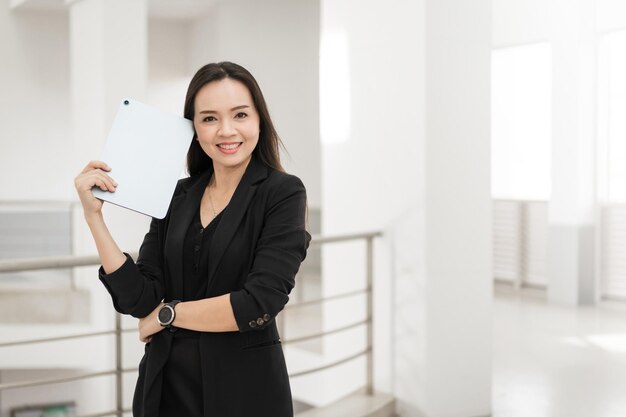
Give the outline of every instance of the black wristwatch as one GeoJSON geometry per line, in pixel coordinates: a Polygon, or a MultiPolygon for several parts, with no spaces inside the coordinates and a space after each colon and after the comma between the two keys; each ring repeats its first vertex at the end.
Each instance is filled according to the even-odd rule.
{"type": "Polygon", "coordinates": [[[161,307],[157,315],[157,319],[160,325],[166,328],[171,328],[176,316],[175,310],[175,306],[181,301],[179,300],[174,300],[168,303],[167,303],[161,307]]]}

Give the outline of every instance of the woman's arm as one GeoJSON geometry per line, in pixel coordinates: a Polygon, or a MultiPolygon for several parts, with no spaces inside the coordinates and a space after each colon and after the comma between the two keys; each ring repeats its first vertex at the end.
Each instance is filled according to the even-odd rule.
{"type": "MultiPolygon", "coordinates": [[[[203,332],[228,332],[237,331],[238,327],[233,312],[230,302],[230,294],[225,294],[217,297],[206,298],[201,300],[178,303],[175,307],[176,316],[172,325],[181,328],[203,332]]],[[[146,342],[150,341],[150,337],[163,329],[157,319],[158,312],[163,304],[160,304],[150,315],[140,320],[139,325],[139,336],[141,341],[146,342]]]]}
{"type": "Polygon", "coordinates": [[[103,202],[93,196],[92,189],[95,185],[104,191],[114,192],[116,188],[117,184],[106,172],[110,172],[110,167],[105,163],[101,161],[91,161],[75,179],[75,186],[82,204],[85,218],[95,242],[102,265],[104,270],[108,273],[115,271],[125,262],[126,258],[112,237],[107,227],[102,214],[102,210],[103,202]]]}
{"type": "Polygon", "coordinates": [[[99,272],[99,277],[111,295],[115,309],[121,313],[141,317],[147,316],[163,300],[163,281],[162,264],[160,260],[159,221],[154,218],[150,225],[150,229],[145,237],[136,263],[126,254],[122,252],[108,230],[102,214],[103,202],[93,196],[92,189],[95,185],[104,191],[114,192],[118,184],[107,174],[111,169],[106,163],[99,161],[91,161],[75,179],[75,186],[82,204],[85,218],[95,242],[102,265],[99,272]]]}

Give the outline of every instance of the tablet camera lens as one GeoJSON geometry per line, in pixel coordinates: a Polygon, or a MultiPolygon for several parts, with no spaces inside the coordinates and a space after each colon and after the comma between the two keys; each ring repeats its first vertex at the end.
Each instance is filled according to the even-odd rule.
{"type": "Polygon", "coordinates": [[[129,105],[129,101],[128,100],[124,100],[124,105],[129,105]]]}

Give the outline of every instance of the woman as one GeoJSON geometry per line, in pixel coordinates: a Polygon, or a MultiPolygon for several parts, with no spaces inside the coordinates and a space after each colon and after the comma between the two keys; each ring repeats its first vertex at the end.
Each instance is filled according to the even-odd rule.
{"type": "Polygon", "coordinates": [[[195,135],[186,160],[190,177],[179,181],[166,218],[153,220],[142,244],[136,262],[120,250],[108,230],[102,215],[102,202],[90,193],[93,186],[113,192],[118,184],[107,173],[110,169],[104,162],[92,161],[74,181],[102,263],[99,273],[100,279],[110,293],[116,310],[139,318],[140,339],[146,343],[133,400],[133,416],[152,416],[285,417],[293,415],[290,387],[275,318],[283,308],[295,283],[294,278],[305,255],[311,238],[305,228],[306,192],[302,182],[282,169],[279,158],[279,140],[258,84],[247,70],[233,63],[224,62],[203,66],[190,81],[183,114],[194,123],[195,135]]]}

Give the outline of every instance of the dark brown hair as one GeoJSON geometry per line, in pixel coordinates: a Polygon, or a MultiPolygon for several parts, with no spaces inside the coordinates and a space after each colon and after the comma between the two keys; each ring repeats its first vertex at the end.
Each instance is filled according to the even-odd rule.
{"type": "MultiPolygon", "coordinates": [[[[184,117],[193,121],[195,113],[195,98],[200,89],[208,83],[229,78],[239,81],[245,85],[251,94],[253,101],[260,118],[259,140],[252,154],[256,158],[270,168],[283,172],[285,172],[280,162],[279,147],[285,148],[275,129],[269,114],[265,100],[258,84],[249,71],[237,64],[230,62],[220,62],[208,64],[199,69],[190,82],[187,92],[184,109],[184,117]]],[[[202,173],[212,165],[212,160],[204,151],[197,140],[197,133],[195,135],[187,155],[187,170],[191,176],[202,173]]]]}

